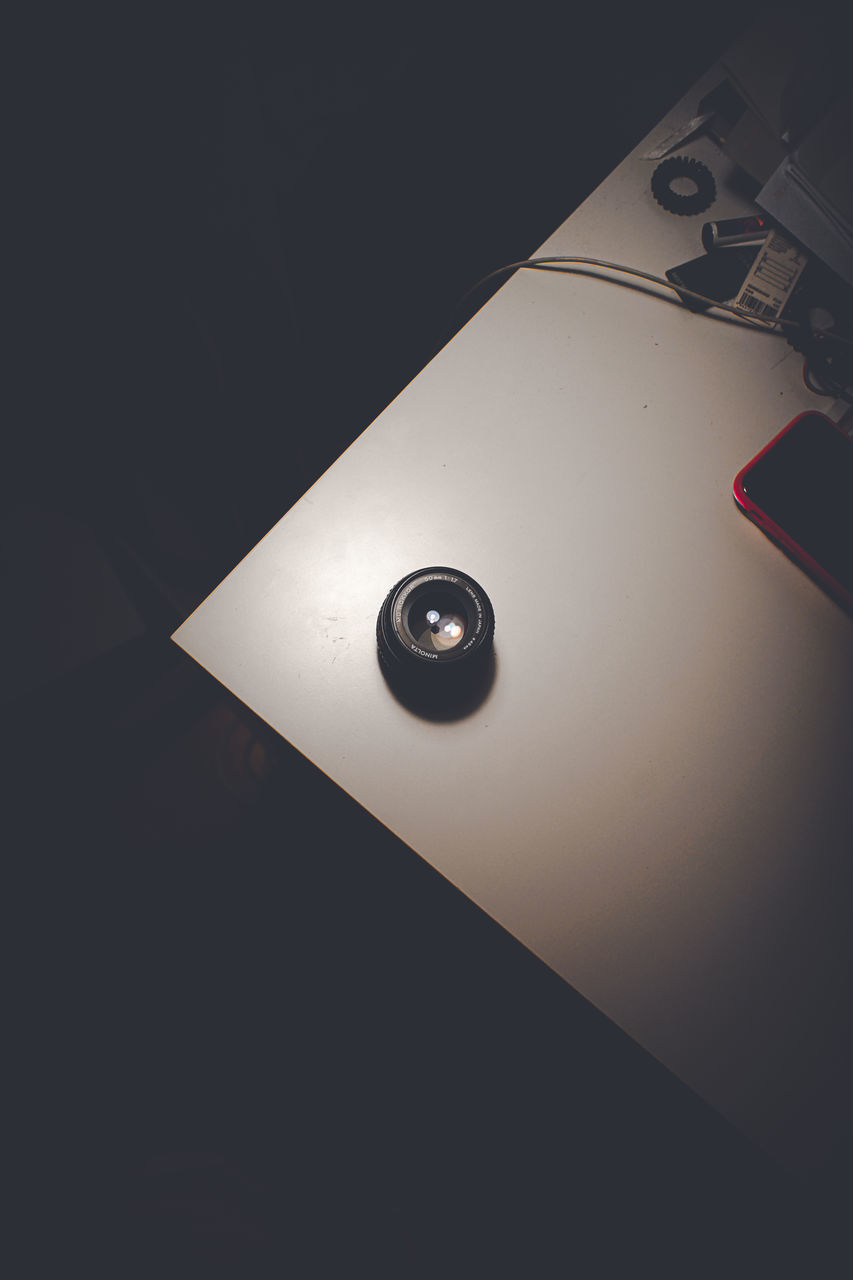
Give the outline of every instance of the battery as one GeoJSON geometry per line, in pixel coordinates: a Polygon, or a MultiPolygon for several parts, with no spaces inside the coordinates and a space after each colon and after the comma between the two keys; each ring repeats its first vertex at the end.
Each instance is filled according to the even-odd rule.
{"type": "Polygon", "coordinates": [[[708,222],[703,225],[701,233],[702,246],[708,251],[718,247],[747,244],[759,244],[764,240],[770,229],[770,220],[764,215],[753,215],[747,217],[708,222]]]}

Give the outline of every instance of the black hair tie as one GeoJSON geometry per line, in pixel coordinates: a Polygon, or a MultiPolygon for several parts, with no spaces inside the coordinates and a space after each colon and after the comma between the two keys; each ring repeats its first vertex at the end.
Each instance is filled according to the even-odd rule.
{"type": "Polygon", "coordinates": [[[655,169],[651,179],[652,193],[659,204],[670,213],[681,215],[692,215],[704,212],[712,205],[716,196],[716,187],[712,172],[701,162],[686,156],[679,156],[663,160],[655,169]],[[679,178],[687,178],[695,184],[697,190],[688,196],[672,190],[672,183],[679,178]]]}

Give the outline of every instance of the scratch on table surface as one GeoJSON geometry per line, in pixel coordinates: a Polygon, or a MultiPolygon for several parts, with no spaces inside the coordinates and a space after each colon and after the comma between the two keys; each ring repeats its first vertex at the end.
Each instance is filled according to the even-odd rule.
{"type": "Polygon", "coordinates": [[[771,369],[775,369],[791,356],[795,354],[792,348],[789,347],[780,357],[780,358],[771,365],[771,369]]]}

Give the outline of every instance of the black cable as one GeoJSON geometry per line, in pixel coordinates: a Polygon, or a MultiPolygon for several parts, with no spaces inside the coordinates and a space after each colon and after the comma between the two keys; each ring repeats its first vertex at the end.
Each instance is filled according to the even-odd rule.
{"type": "Polygon", "coordinates": [[[808,360],[804,360],[802,371],[802,379],[806,388],[814,394],[821,396],[827,396],[831,393],[819,386],[813,379],[809,366],[808,360]]]}
{"type": "Polygon", "coordinates": [[[815,339],[804,351],[805,359],[803,371],[803,380],[808,389],[819,395],[832,397],[853,404],[853,381],[850,367],[842,368],[838,372],[834,367],[832,353],[825,354],[819,344],[819,339],[815,339]]]}

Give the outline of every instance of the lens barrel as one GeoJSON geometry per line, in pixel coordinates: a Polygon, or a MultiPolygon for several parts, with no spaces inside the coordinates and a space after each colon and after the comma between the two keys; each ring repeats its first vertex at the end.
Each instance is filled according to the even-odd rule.
{"type": "Polygon", "coordinates": [[[491,650],[494,631],[494,612],[490,601],[482,587],[468,575],[447,567],[435,566],[415,571],[402,579],[388,593],[377,618],[377,641],[380,660],[389,679],[414,688],[440,690],[465,685],[480,672],[491,650]]]}

